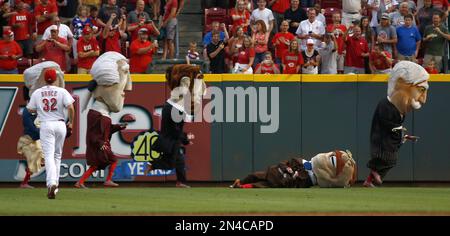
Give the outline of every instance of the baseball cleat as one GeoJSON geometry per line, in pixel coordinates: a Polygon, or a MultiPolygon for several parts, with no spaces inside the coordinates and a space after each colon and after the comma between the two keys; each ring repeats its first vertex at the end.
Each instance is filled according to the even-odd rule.
{"type": "Polygon", "coordinates": [[[192,188],[188,185],[184,184],[180,182],[177,182],[176,185],[177,188],[192,188]]]}
{"type": "Polygon", "coordinates": [[[363,187],[372,188],[376,188],[376,187],[373,183],[366,180],[363,184],[363,187]]]}
{"type": "Polygon", "coordinates": [[[373,177],[374,182],[379,185],[383,184],[382,183],[382,181],[381,177],[376,171],[372,170],[371,173],[371,174],[373,177]]]}
{"type": "Polygon", "coordinates": [[[29,189],[34,189],[34,187],[28,184],[22,184],[21,183],[20,188],[29,189]]]}
{"type": "Polygon", "coordinates": [[[120,185],[116,183],[110,180],[111,181],[108,181],[104,182],[104,186],[107,187],[117,187],[120,185]]]}
{"type": "Polygon", "coordinates": [[[83,184],[78,183],[80,182],[76,182],[74,186],[76,188],[84,189],[88,189],[88,187],[87,187],[83,184]]]}
{"type": "Polygon", "coordinates": [[[47,195],[48,199],[55,199],[57,191],[57,187],[56,185],[52,185],[52,186],[48,188],[48,193],[47,195]]]}
{"type": "Polygon", "coordinates": [[[240,188],[241,187],[240,183],[240,179],[236,179],[233,184],[228,187],[233,188],[240,188]]]}

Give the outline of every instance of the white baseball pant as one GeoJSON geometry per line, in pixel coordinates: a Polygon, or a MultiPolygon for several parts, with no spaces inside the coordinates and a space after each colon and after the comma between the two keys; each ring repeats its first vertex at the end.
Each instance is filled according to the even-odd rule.
{"type": "Polygon", "coordinates": [[[47,121],[41,123],[40,134],[40,138],[43,152],[45,160],[46,176],[46,181],[47,187],[54,185],[58,186],[59,184],[61,157],[63,149],[63,145],[65,140],[66,134],[66,126],[64,121],[47,121]]]}

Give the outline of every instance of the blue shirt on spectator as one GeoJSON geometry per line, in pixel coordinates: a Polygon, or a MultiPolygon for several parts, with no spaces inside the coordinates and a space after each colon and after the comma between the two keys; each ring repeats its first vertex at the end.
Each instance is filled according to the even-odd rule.
{"type": "Polygon", "coordinates": [[[82,31],[87,24],[89,24],[91,28],[93,25],[90,18],[89,17],[85,20],[87,21],[83,21],[78,17],[74,17],[72,23],[73,28],[74,36],[75,39],[79,39],[82,35],[82,31]]]}
{"type": "Polygon", "coordinates": [[[419,31],[416,26],[407,27],[405,26],[401,26],[396,29],[398,42],[397,43],[397,49],[400,54],[404,56],[412,56],[415,54],[416,50],[416,42],[421,40],[421,35],[419,31]]]}
{"type": "MultiPolygon", "coordinates": [[[[211,31],[206,34],[205,35],[203,39],[203,44],[205,48],[208,44],[210,44],[212,40],[212,31],[211,31]]],[[[222,31],[220,31],[220,41],[224,41],[225,39],[225,33],[222,31]]]]}

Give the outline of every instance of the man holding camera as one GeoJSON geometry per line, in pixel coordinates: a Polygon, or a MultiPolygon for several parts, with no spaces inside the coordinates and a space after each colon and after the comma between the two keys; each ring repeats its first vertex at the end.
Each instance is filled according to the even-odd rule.
{"type": "Polygon", "coordinates": [[[138,39],[138,33],[141,29],[145,29],[144,28],[148,30],[149,36],[153,36],[156,37],[160,35],[160,32],[152,20],[147,17],[148,15],[141,13],[139,17],[137,22],[130,21],[130,14],[128,17],[128,23],[127,31],[130,33],[131,37],[131,41],[138,39]]]}
{"type": "Polygon", "coordinates": [[[314,49],[317,49],[319,45],[320,46],[322,38],[325,33],[325,27],[322,22],[317,20],[316,17],[316,10],[313,8],[309,8],[308,11],[308,19],[301,22],[296,32],[297,37],[301,39],[302,39],[302,43],[301,48],[303,51],[306,50],[306,41],[311,38],[314,42],[314,49]]]}
{"type": "Polygon", "coordinates": [[[226,73],[225,58],[225,53],[224,49],[226,45],[226,42],[222,41],[220,41],[220,33],[216,31],[212,31],[212,39],[211,43],[207,45],[207,49],[206,47],[208,57],[210,61],[210,70],[212,74],[219,74],[226,73]]]}
{"type": "Polygon", "coordinates": [[[71,48],[67,40],[63,38],[58,36],[59,31],[57,25],[52,25],[50,27],[51,37],[46,40],[42,40],[36,47],[36,52],[41,53],[41,57],[43,60],[56,62],[60,66],[61,70],[65,72],[67,63],[66,62],[66,52],[69,52],[71,48]]]}

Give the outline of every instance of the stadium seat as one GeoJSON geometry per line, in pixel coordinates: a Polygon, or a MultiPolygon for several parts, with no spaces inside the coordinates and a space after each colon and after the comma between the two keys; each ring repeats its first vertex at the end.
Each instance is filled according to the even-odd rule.
{"type": "Polygon", "coordinates": [[[205,13],[204,18],[205,16],[204,22],[205,20],[205,25],[210,25],[213,21],[217,21],[221,23],[227,23],[227,11],[226,9],[218,8],[208,8],[210,9],[205,9],[205,13]]]}
{"type": "Polygon", "coordinates": [[[342,9],[342,0],[322,0],[321,3],[321,7],[324,8],[335,8],[342,9]]]}

